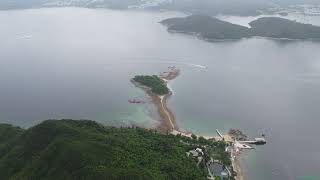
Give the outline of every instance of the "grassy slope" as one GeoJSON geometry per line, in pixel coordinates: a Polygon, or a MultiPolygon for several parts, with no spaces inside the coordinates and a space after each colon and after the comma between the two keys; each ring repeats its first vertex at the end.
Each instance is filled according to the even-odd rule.
{"type": "Polygon", "coordinates": [[[50,120],[42,123],[32,128],[25,130],[6,125],[0,125],[0,136],[8,138],[0,138],[0,173],[1,179],[129,179],[204,179],[205,175],[203,170],[197,168],[194,161],[186,157],[185,153],[189,147],[180,143],[178,138],[173,136],[163,135],[151,131],[140,129],[117,128],[105,127],[92,121],[84,121],[62,120],[58,121],[50,120]]]}

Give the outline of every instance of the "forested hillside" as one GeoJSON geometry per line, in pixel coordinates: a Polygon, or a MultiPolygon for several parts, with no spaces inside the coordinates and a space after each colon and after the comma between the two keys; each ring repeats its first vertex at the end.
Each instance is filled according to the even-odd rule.
{"type": "Polygon", "coordinates": [[[205,170],[197,167],[196,162],[186,156],[186,151],[190,150],[190,146],[181,143],[179,137],[171,135],[165,135],[157,133],[153,130],[148,130],[137,128],[122,128],[106,127],[92,121],[56,120],[48,120],[38,125],[26,130],[8,125],[4,124],[0,125],[0,175],[2,180],[11,179],[50,179],[54,180],[61,179],[205,179],[206,175],[205,170]]]}
{"type": "Polygon", "coordinates": [[[223,21],[216,18],[204,15],[191,15],[191,16],[175,18],[171,18],[161,21],[162,24],[168,27],[168,32],[183,33],[192,34],[204,39],[209,40],[236,39],[247,38],[255,36],[275,38],[300,39],[299,40],[309,39],[320,40],[320,27],[309,24],[305,24],[290,20],[282,18],[274,17],[266,17],[260,18],[249,23],[251,28],[239,25],[228,23],[230,22],[223,21]]]}

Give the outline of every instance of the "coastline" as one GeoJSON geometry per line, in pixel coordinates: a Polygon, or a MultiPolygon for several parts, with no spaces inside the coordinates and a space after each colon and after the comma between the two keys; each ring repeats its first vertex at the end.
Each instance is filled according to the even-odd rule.
{"type": "MultiPolygon", "coordinates": [[[[180,131],[176,123],[175,115],[169,108],[167,104],[168,99],[173,95],[171,88],[169,93],[163,96],[153,93],[150,88],[139,83],[131,79],[131,81],[135,86],[140,88],[144,90],[147,95],[151,97],[153,103],[156,107],[161,119],[160,124],[156,129],[160,132],[163,133],[176,135],[180,134],[180,135],[192,138],[193,133],[180,131]]],[[[230,156],[232,164],[233,171],[236,172],[235,180],[245,180],[245,175],[244,177],[243,171],[241,167],[240,157],[241,153],[235,150],[232,150],[230,156]]],[[[162,73],[159,77],[167,84],[172,80],[173,80],[180,75],[180,70],[173,67],[169,67],[169,71],[162,73]]],[[[229,142],[231,142],[233,138],[228,134],[223,137],[229,142]]],[[[210,139],[223,140],[218,137],[205,137],[203,138],[210,140],[210,139]]],[[[199,138],[201,136],[195,135],[199,138]]]]}
{"type": "MultiPolygon", "coordinates": [[[[137,82],[132,79],[131,80],[131,81],[135,86],[140,88],[144,90],[148,96],[150,96],[154,105],[155,105],[159,114],[161,118],[160,124],[156,129],[161,132],[164,133],[170,133],[178,129],[176,122],[174,113],[168,108],[167,102],[169,98],[170,98],[172,94],[172,90],[170,88],[170,92],[168,94],[161,96],[154,93],[153,93],[149,87],[144,86],[137,82]]],[[[169,67],[169,71],[161,74],[159,77],[160,77],[167,85],[169,81],[173,80],[180,75],[180,70],[173,67],[169,67]]]]}
{"type": "Polygon", "coordinates": [[[231,159],[233,170],[234,171],[235,171],[237,175],[235,176],[235,180],[243,180],[247,179],[245,178],[243,170],[241,166],[240,157],[241,154],[239,152],[235,154],[231,153],[231,159]]]}

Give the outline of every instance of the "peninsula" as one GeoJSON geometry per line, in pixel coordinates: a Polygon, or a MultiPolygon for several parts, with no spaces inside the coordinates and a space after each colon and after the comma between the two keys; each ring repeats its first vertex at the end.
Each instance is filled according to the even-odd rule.
{"type": "Polygon", "coordinates": [[[173,94],[167,86],[168,81],[175,79],[180,74],[180,70],[173,66],[168,68],[169,70],[159,75],[142,75],[136,76],[132,79],[132,83],[141,88],[151,97],[153,102],[157,109],[161,118],[161,124],[157,129],[159,132],[176,136],[182,138],[181,143],[197,147],[187,152],[187,156],[195,158],[198,165],[201,164],[202,168],[205,168],[208,176],[207,179],[229,179],[244,180],[245,178],[240,165],[239,155],[242,150],[249,149],[255,149],[250,144],[265,144],[266,142],[264,138],[256,138],[251,140],[239,130],[231,129],[229,133],[223,136],[217,129],[216,131],[219,136],[209,137],[204,137],[196,135],[195,134],[181,131],[176,124],[175,117],[174,115],[167,106],[167,99],[173,94]]]}
{"type": "Polygon", "coordinates": [[[204,15],[193,15],[185,17],[177,18],[172,18],[161,21],[160,23],[167,26],[169,32],[178,33],[182,33],[195,35],[200,38],[210,41],[219,40],[235,39],[248,38],[256,36],[269,38],[286,39],[304,40],[309,39],[316,40],[320,39],[320,27],[309,24],[305,24],[290,20],[276,17],[263,17],[249,23],[251,28],[239,25],[234,24],[224,21],[220,20],[216,18],[204,15]]]}
{"type": "Polygon", "coordinates": [[[157,76],[136,76],[131,80],[135,85],[145,90],[152,98],[163,120],[162,125],[158,130],[135,127],[110,127],[88,120],[72,120],[68,119],[56,120],[48,120],[28,129],[24,129],[7,124],[0,124],[0,174],[3,179],[71,179],[152,179],[212,179],[244,180],[237,158],[237,154],[240,149],[252,148],[244,143],[265,143],[262,138],[251,140],[240,131],[232,130],[227,135],[223,135],[217,130],[218,137],[203,137],[178,131],[173,114],[168,108],[166,102],[172,92],[167,86],[167,82],[176,78],[181,71],[174,67],[169,67],[169,70],[157,76]]]}
{"type": "Polygon", "coordinates": [[[176,129],[177,129],[175,118],[174,114],[171,111],[167,106],[167,102],[168,98],[173,94],[167,86],[168,81],[175,79],[180,73],[180,70],[174,67],[168,67],[168,71],[164,72],[160,75],[159,76],[155,75],[139,75],[134,77],[131,81],[132,83],[138,87],[143,89],[152,99],[152,101],[155,105],[161,118],[161,124],[158,128],[159,132],[169,133],[176,129]]]}

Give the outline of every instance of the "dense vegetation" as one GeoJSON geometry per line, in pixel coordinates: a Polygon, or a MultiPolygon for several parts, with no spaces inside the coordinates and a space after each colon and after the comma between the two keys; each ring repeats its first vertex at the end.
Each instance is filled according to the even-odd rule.
{"type": "Polygon", "coordinates": [[[116,128],[103,126],[92,121],[57,120],[49,120],[29,129],[25,130],[7,125],[0,125],[0,133],[1,137],[6,137],[0,139],[0,176],[2,180],[11,179],[50,179],[54,180],[59,179],[205,179],[206,175],[205,170],[198,167],[193,159],[186,156],[186,152],[192,148],[190,145],[181,142],[183,138],[176,136],[159,134],[152,130],[146,130],[138,128],[116,128]]]}
{"type": "Polygon", "coordinates": [[[236,25],[207,16],[199,15],[192,15],[187,17],[181,18],[173,18],[167,19],[161,22],[163,24],[167,26],[169,31],[173,32],[188,33],[196,34],[202,38],[209,40],[220,39],[237,39],[255,36],[278,38],[299,39],[320,39],[320,27],[315,26],[308,24],[304,24],[289,20],[281,18],[275,17],[268,17],[260,18],[250,23],[251,28],[243,27],[245,26],[236,25]]]}
{"type": "Polygon", "coordinates": [[[7,144],[7,143],[11,141],[21,134],[22,134],[24,130],[18,127],[14,127],[14,126],[7,124],[1,124],[0,129],[0,152],[2,151],[7,144]]]}
{"type": "Polygon", "coordinates": [[[259,36],[277,38],[302,39],[319,39],[320,37],[320,27],[314,26],[310,24],[304,24],[289,20],[281,18],[271,17],[267,17],[269,18],[260,18],[250,23],[251,29],[251,34],[254,36],[259,36]]]}
{"type": "Polygon", "coordinates": [[[192,33],[197,34],[201,37],[207,39],[238,39],[249,36],[248,31],[249,28],[238,25],[233,24],[214,18],[208,16],[200,15],[194,15],[183,18],[173,18],[162,21],[161,23],[167,26],[169,31],[187,33],[192,33]]]}
{"type": "Polygon", "coordinates": [[[165,82],[157,76],[155,75],[150,76],[148,75],[139,75],[141,76],[136,76],[132,79],[135,81],[145,86],[150,87],[152,92],[159,95],[164,95],[169,93],[169,90],[165,82]]]}
{"type": "Polygon", "coordinates": [[[184,141],[182,142],[186,142],[190,144],[194,144],[194,148],[198,147],[199,145],[202,146],[206,146],[207,155],[213,158],[213,159],[221,161],[224,165],[229,166],[231,166],[231,161],[229,152],[226,152],[225,150],[228,145],[228,143],[221,141],[214,141],[208,140],[203,137],[196,138],[198,137],[194,135],[192,135],[192,138],[183,137],[183,136],[178,135],[176,136],[180,138],[184,141]]]}

